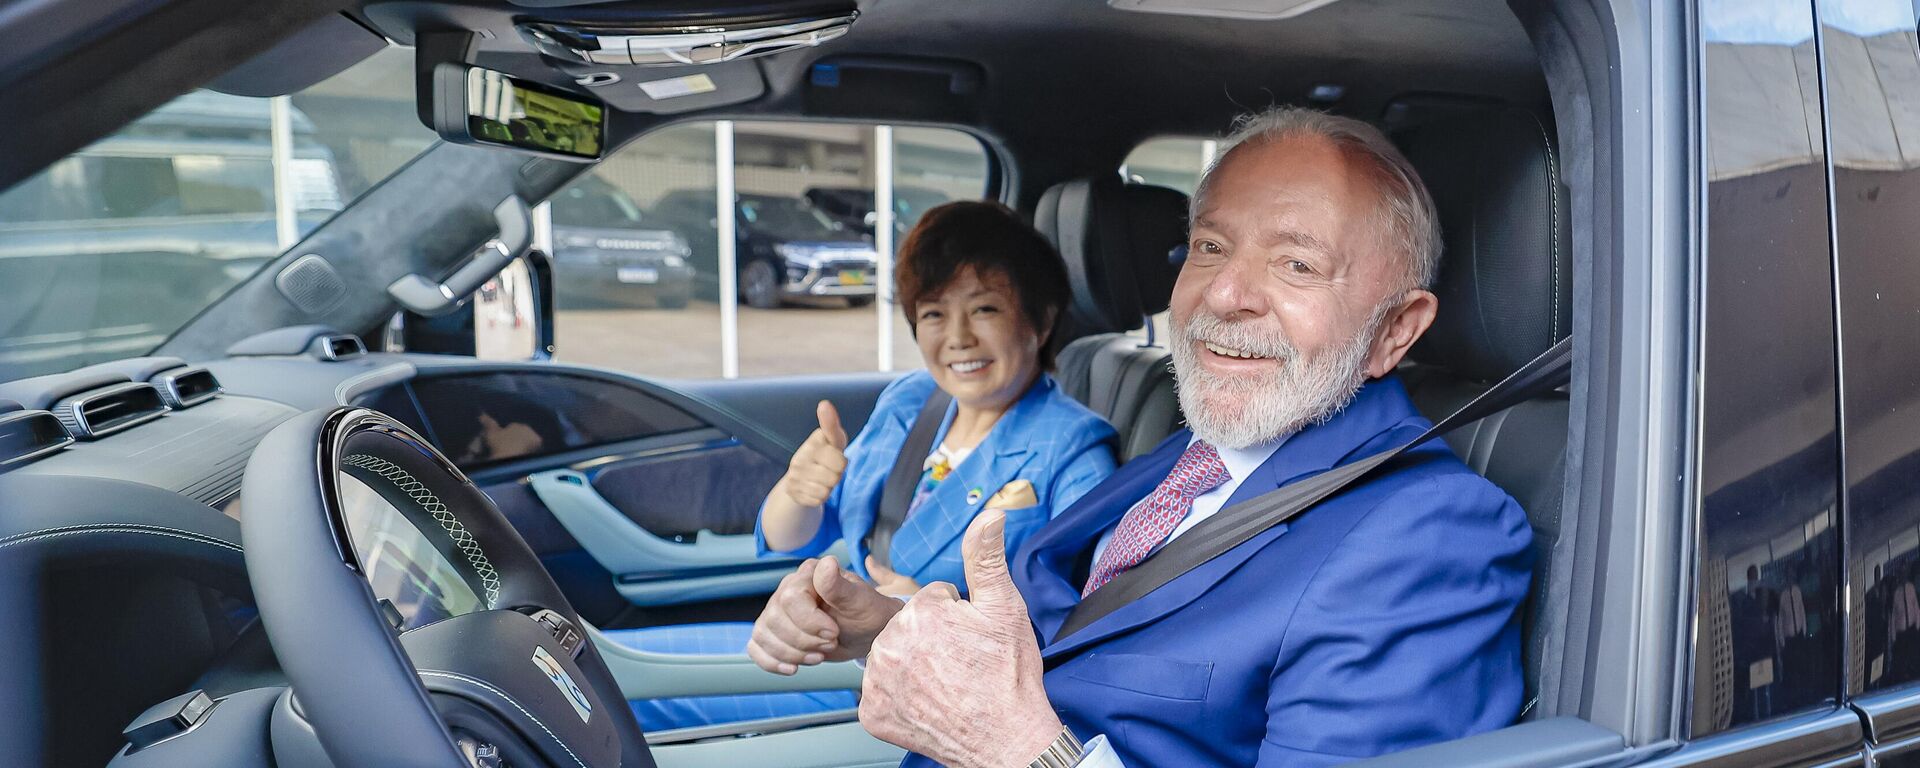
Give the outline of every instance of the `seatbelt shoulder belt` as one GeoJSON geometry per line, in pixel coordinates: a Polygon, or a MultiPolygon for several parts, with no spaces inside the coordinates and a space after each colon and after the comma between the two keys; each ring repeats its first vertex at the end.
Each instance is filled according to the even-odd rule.
{"type": "Polygon", "coordinates": [[[1411,441],[1293,483],[1224,509],[1171,541],[1136,567],[1120,573],[1074,607],[1053,640],[1061,641],[1126,604],[1147,595],[1167,583],[1277,525],[1285,523],[1329,497],[1376,474],[1381,467],[1431,439],[1555,389],[1571,381],[1572,347],[1570,338],[1561,341],[1411,441]]]}
{"type": "Polygon", "coordinates": [[[925,460],[932,450],[935,438],[944,421],[947,408],[954,398],[936,386],[916,417],[883,485],[875,521],[865,540],[869,552],[880,562],[887,563],[892,538],[904,521],[921,477],[925,460]]]}

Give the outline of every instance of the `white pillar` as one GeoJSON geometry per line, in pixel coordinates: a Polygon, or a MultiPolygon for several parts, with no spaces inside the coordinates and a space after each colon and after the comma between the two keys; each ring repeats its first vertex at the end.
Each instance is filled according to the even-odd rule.
{"type": "Polygon", "coordinates": [[[291,128],[290,96],[281,96],[270,99],[270,134],[275,210],[276,235],[279,250],[283,251],[295,244],[299,237],[297,214],[293,193],[292,164],[293,142],[291,128]]]}
{"type": "Polygon", "coordinates": [[[716,172],[716,222],[718,249],[718,271],[721,317],[722,374],[727,380],[739,377],[737,272],[735,220],[734,122],[725,120],[715,122],[716,172]]]}
{"type": "Polygon", "coordinates": [[[1201,173],[1204,174],[1207,168],[1213,163],[1216,158],[1218,149],[1218,144],[1216,140],[1209,139],[1201,141],[1201,173]]]}
{"type": "Polygon", "coordinates": [[[877,272],[875,276],[877,323],[877,369],[884,372],[893,370],[893,320],[895,312],[892,296],[895,216],[894,193],[893,135],[891,126],[881,125],[874,128],[875,198],[875,247],[877,255],[877,272]]]}
{"type": "Polygon", "coordinates": [[[554,252],[553,235],[550,201],[544,201],[532,209],[532,247],[541,251],[551,258],[554,252]]]}

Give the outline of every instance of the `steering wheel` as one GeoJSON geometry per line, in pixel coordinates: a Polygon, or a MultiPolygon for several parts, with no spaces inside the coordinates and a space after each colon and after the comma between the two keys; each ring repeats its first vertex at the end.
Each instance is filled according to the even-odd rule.
{"type": "Polygon", "coordinates": [[[528,546],[488,498],[430,444],[392,418],[364,408],[311,411],[278,426],[257,447],[247,467],[241,496],[246,565],[269,640],[292,687],[295,713],[309,722],[322,748],[337,766],[439,767],[500,765],[572,768],[650,768],[654,765],[639,727],[608,668],[581,628],[580,619],[528,546]]]}

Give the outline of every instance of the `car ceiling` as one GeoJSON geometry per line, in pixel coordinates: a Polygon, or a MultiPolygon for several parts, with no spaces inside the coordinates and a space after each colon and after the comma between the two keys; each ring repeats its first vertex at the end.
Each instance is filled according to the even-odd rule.
{"type": "MultiPolygon", "coordinates": [[[[1019,158],[1018,168],[1048,179],[1113,165],[1138,141],[1159,134],[1216,135],[1239,113],[1276,103],[1309,103],[1308,91],[1326,83],[1346,89],[1334,110],[1377,120],[1391,100],[1413,94],[1495,100],[1546,110],[1546,88],[1531,45],[1513,14],[1501,0],[1341,0],[1289,20],[1249,21],[1120,11],[1098,0],[857,0],[862,14],[848,35],[825,45],[707,69],[727,73],[722,89],[747,99],[675,115],[616,114],[615,142],[669,121],[697,115],[771,116],[957,123],[971,125],[1019,158]],[[831,99],[809,97],[806,74],[815,61],[907,56],[955,61],[983,75],[977,94],[930,109],[916,94],[882,89],[831,99]]],[[[66,2],[0,4],[0,38],[36,42],[10,50],[0,62],[0,106],[12,121],[10,151],[0,158],[0,185],[10,184],[186,90],[211,82],[248,60],[302,29],[337,25],[339,12],[399,44],[413,45],[423,30],[488,29],[476,42],[478,64],[554,83],[573,79],[542,59],[511,31],[514,20],[601,22],[730,17],[821,8],[822,1],[742,4],[661,0],[563,4],[565,0],[346,3],[297,0],[70,0],[66,2]]],[[[256,60],[253,68],[311,67],[307,78],[267,77],[278,84],[318,81],[346,64],[303,56],[256,60]]],[[[695,68],[627,68],[626,80],[656,79],[695,68]]]]}

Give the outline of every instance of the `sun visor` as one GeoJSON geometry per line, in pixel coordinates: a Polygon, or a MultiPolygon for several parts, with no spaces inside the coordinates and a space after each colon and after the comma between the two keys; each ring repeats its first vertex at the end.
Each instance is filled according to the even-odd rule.
{"type": "Polygon", "coordinates": [[[804,90],[806,111],[810,115],[849,118],[959,123],[972,123],[978,118],[985,74],[979,65],[959,60],[901,56],[843,55],[824,58],[810,65],[804,90]]]}
{"type": "Polygon", "coordinates": [[[212,82],[209,87],[219,92],[248,97],[269,97],[290,94],[303,90],[343,71],[386,47],[386,40],[343,15],[333,14],[322,18],[212,82]]]}

